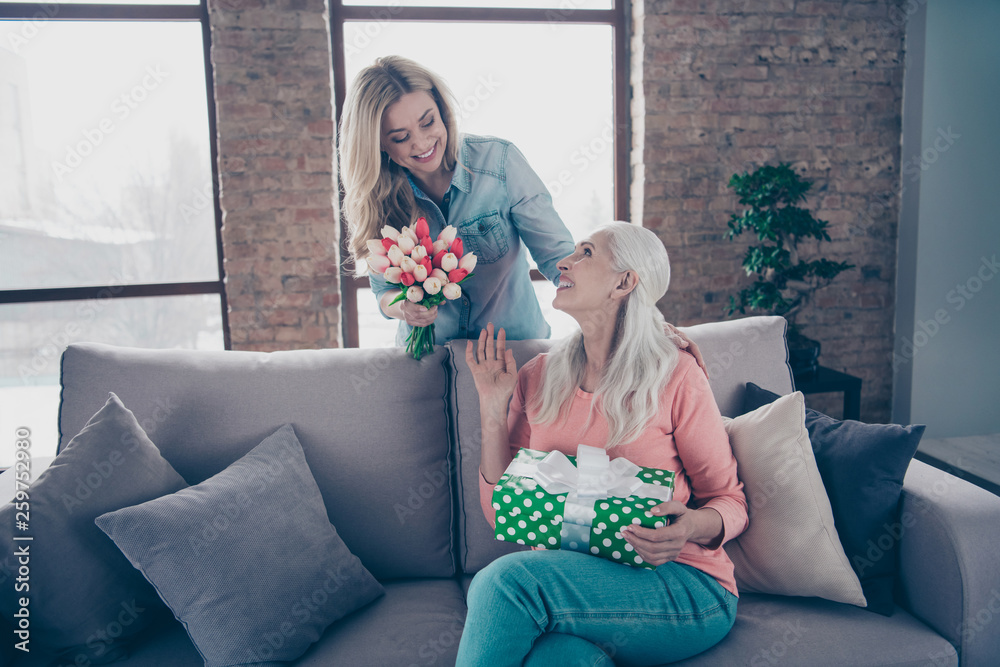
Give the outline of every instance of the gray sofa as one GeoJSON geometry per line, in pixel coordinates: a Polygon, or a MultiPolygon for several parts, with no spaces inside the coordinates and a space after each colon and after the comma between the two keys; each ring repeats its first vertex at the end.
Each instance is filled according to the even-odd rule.
{"type": "MultiPolygon", "coordinates": [[[[290,351],[277,353],[156,351],[87,344],[70,345],[62,360],[61,447],[77,433],[113,391],[131,409],[161,452],[190,485],[223,470],[285,422],[294,426],[333,523],[344,541],[385,587],[385,596],[331,626],[296,665],[452,665],[465,618],[465,593],[476,571],[514,546],[495,541],[481,512],[478,494],[479,418],[476,394],[464,360],[464,342],[455,342],[416,363],[399,349],[290,351]]],[[[901,538],[897,609],[890,617],[819,599],[743,594],[735,627],[720,644],[684,665],[1000,665],[1000,537],[1000,498],[914,460],[905,479],[903,509],[919,509],[920,519],[901,538]]],[[[786,358],[783,319],[758,317],[686,328],[702,349],[710,368],[712,389],[724,415],[739,413],[746,381],[783,395],[794,389],[786,358]]],[[[122,667],[203,664],[180,623],[168,618],[142,638],[122,667]]],[[[520,364],[549,346],[548,341],[525,341],[512,344],[520,364]]],[[[14,661],[18,667],[47,664],[47,656],[33,652],[14,661]]]]}

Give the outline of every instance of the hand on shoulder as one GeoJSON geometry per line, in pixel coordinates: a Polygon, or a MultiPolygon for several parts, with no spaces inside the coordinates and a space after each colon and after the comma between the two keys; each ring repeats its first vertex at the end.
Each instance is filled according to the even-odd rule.
{"type": "Polygon", "coordinates": [[[708,369],[699,348],[687,335],[676,328],[673,324],[665,322],[664,329],[667,334],[675,343],[679,349],[690,354],[708,378],[709,375],[708,369]]]}

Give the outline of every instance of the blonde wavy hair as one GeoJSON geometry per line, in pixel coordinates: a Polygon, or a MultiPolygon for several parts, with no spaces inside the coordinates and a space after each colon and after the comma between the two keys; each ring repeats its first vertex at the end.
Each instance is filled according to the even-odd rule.
{"type": "MultiPolygon", "coordinates": [[[[655,304],[666,293],[670,279],[669,259],[663,244],[652,231],[630,223],[615,222],[600,227],[594,233],[605,233],[610,251],[612,269],[618,273],[632,270],[638,277],[637,285],[620,306],[617,314],[611,353],[591,406],[591,420],[595,406],[608,421],[609,439],[605,446],[607,450],[635,440],[660,411],[660,397],[676,366],[679,353],[677,346],[665,331],[663,316],[655,304]]],[[[587,359],[582,330],[556,343],[548,354],[540,389],[531,400],[531,407],[538,412],[536,422],[546,424],[564,421],[576,392],[583,379],[587,359]]]]}
{"type": "Polygon", "coordinates": [[[378,59],[358,74],[347,94],[339,130],[339,148],[341,175],[344,192],[344,214],[348,225],[349,239],[348,248],[356,263],[368,256],[366,241],[378,237],[382,227],[387,224],[398,229],[415,221],[417,209],[414,194],[408,183],[405,170],[389,160],[381,150],[382,119],[386,109],[408,93],[427,91],[436,103],[449,137],[443,156],[445,169],[452,170],[457,163],[458,138],[454,96],[440,77],[413,61],[400,56],[386,56],[378,59]]]}

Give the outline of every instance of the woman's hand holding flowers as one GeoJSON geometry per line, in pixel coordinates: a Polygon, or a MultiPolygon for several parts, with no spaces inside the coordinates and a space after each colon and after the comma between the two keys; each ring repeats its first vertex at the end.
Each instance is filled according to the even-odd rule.
{"type": "Polygon", "coordinates": [[[431,241],[429,227],[425,218],[419,217],[413,227],[405,226],[398,230],[388,224],[381,229],[382,239],[371,239],[366,242],[370,255],[365,259],[372,274],[380,275],[390,284],[400,288],[400,292],[394,296],[387,293],[380,305],[385,314],[403,319],[411,328],[406,340],[408,353],[416,359],[433,351],[434,339],[434,322],[437,316],[437,306],[447,300],[455,300],[462,296],[461,283],[472,275],[478,259],[473,252],[466,253],[456,228],[450,225],[446,226],[435,241],[431,241]]]}
{"type": "Polygon", "coordinates": [[[399,301],[404,321],[412,327],[426,327],[432,324],[436,319],[438,311],[438,306],[427,308],[417,303],[407,300],[403,300],[399,301]]]}

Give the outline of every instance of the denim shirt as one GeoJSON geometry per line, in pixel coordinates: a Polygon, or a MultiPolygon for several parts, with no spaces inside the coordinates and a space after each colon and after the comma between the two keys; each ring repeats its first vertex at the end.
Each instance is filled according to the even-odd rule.
{"type": "MultiPolygon", "coordinates": [[[[529,250],[542,275],[558,285],[557,261],[573,253],[574,243],[570,233],[554,209],[549,191],[512,142],[490,137],[461,134],[457,166],[449,189],[445,195],[447,215],[410,179],[417,203],[428,223],[432,241],[448,223],[456,227],[466,252],[474,252],[478,259],[472,277],[462,285],[463,291],[461,298],[440,304],[435,322],[435,340],[438,345],[455,338],[476,338],[489,321],[506,330],[507,339],[549,338],[551,328],[544,319],[531,283],[527,254],[529,250]]],[[[375,297],[380,300],[387,291],[397,289],[380,276],[368,275],[375,297]]],[[[411,327],[401,320],[396,338],[397,345],[403,345],[411,327]]]]}

